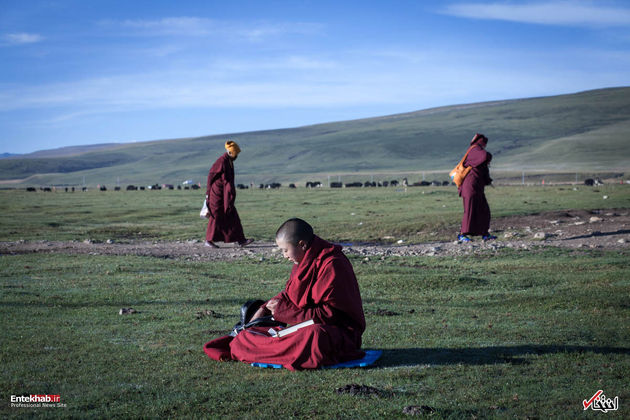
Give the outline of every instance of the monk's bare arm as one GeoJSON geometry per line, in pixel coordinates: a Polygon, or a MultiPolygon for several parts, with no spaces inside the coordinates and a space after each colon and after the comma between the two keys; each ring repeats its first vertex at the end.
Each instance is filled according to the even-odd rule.
{"type": "Polygon", "coordinates": [[[266,305],[261,305],[251,318],[251,320],[252,320],[263,317],[269,315],[270,311],[264,306],[266,305]]]}

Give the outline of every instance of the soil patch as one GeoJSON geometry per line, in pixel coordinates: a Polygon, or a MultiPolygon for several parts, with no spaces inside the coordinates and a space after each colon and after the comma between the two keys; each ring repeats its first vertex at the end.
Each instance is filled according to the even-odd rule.
{"type": "Polygon", "coordinates": [[[403,409],[403,414],[412,415],[422,415],[431,414],[435,412],[436,410],[432,407],[426,405],[418,406],[414,406],[416,405],[412,406],[408,406],[403,409]]]}
{"type": "Polygon", "coordinates": [[[378,397],[383,395],[383,391],[376,388],[365,385],[353,384],[349,384],[342,387],[336,389],[336,393],[340,395],[345,394],[364,396],[374,396],[378,397]]]}
{"type": "MultiPolygon", "coordinates": [[[[455,256],[497,251],[506,248],[530,250],[542,247],[557,247],[577,249],[627,250],[630,243],[630,209],[600,209],[591,211],[579,210],[566,210],[493,219],[491,232],[497,236],[497,240],[485,242],[476,236],[470,243],[459,243],[455,240],[424,243],[402,244],[345,244],[344,252],[349,255],[363,256],[365,262],[390,256],[455,256]]],[[[121,243],[115,241],[97,242],[87,240],[83,241],[28,241],[0,242],[0,255],[12,254],[45,253],[104,255],[131,255],[197,261],[225,261],[244,258],[262,261],[269,258],[278,259],[282,258],[274,243],[257,241],[244,248],[231,244],[218,243],[219,249],[205,247],[201,240],[177,241],[136,241],[121,243]]],[[[442,237],[456,237],[457,232],[442,232],[442,237]]]]}

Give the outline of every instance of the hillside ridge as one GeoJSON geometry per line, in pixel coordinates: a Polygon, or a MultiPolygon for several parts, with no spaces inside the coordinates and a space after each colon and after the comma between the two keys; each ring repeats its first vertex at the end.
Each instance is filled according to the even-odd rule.
{"type": "Polygon", "coordinates": [[[488,150],[494,154],[493,167],[502,170],[539,169],[580,167],[586,169],[624,170],[630,166],[630,86],[592,90],[564,95],[491,101],[445,106],[397,114],[289,128],[130,143],[107,143],[95,145],[67,147],[0,159],[0,185],[12,180],[13,185],[77,184],[84,178],[90,183],[174,183],[188,179],[203,182],[209,166],[224,151],[223,144],[227,138],[237,141],[243,150],[236,165],[237,181],[285,179],[290,176],[302,179],[312,174],[391,172],[446,170],[458,162],[474,132],[483,132],[489,139],[488,150]]]}

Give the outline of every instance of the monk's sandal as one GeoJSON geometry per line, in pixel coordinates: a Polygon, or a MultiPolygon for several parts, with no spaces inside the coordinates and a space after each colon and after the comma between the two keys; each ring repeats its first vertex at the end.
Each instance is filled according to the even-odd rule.
{"type": "Polygon", "coordinates": [[[254,240],[253,238],[249,238],[242,242],[239,242],[238,244],[241,248],[246,246],[254,242],[254,240]]]}
{"type": "Polygon", "coordinates": [[[460,242],[471,242],[471,240],[468,236],[459,234],[457,240],[460,242]]]}

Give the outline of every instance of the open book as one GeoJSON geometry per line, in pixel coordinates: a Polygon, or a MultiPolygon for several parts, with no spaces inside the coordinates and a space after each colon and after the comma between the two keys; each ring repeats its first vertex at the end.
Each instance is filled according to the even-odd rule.
{"type": "Polygon", "coordinates": [[[268,329],[269,334],[273,337],[282,337],[286,335],[290,334],[300,329],[314,324],[314,320],[310,320],[306,321],[293,325],[290,327],[277,331],[272,328],[268,329]]]}

